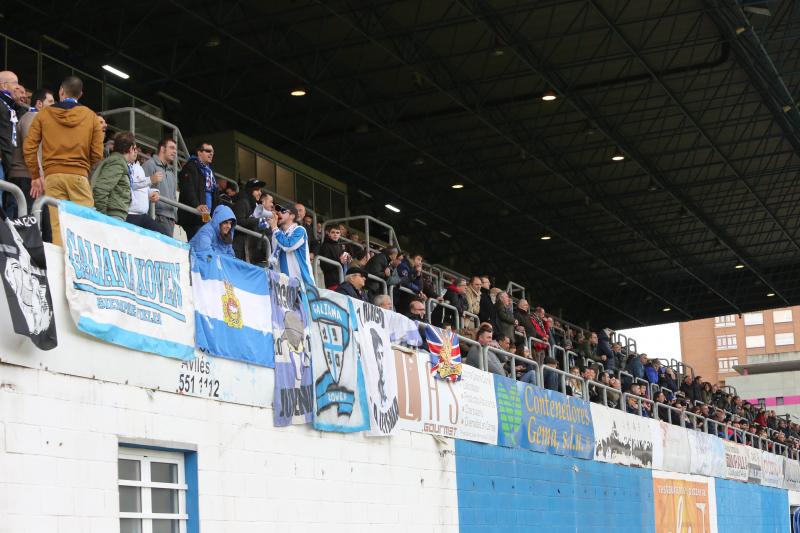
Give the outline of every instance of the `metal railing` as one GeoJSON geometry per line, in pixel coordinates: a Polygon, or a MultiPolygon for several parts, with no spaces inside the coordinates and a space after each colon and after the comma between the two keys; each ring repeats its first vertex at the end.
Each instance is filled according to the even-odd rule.
{"type": "Polygon", "coordinates": [[[365,215],[355,216],[331,219],[324,222],[322,227],[323,237],[325,234],[326,227],[341,223],[346,224],[355,221],[364,221],[365,242],[363,244],[368,251],[378,253],[380,250],[371,246],[371,237],[370,224],[376,225],[388,230],[389,234],[389,246],[399,247],[399,242],[392,226],[374,217],[365,215]]]}
{"type": "Polygon", "coordinates": [[[2,193],[9,193],[14,197],[17,204],[17,216],[20,218],[28,215],[28,208],[25,196],[22,190],[17,186],[7,181],[0,181],[0,198],[2,197],[2,193]]]}
{"type": "MultiPolygon", "coordinates": [[[[455,323],[454,330],[461,330],[462,324],[462,318],[457,308],[445,302],[440,302],[430,297],[425,303],[426,313],[426,320],[431,323],[433,310],[437,307],[441,307],[453,311],[455,319],[455,323]]],[[[444,322],[444,316],[443,318],[443,324],[444,322]]]]}
{"type": "MultiPolygon", "coordinates": [[[[344,283],[344,272],[342,264],[337,261],[335,261],[317,254],[314,258],[313,263],[313,267],[315,273],[319,271],[324,277],[324,273],[321,268],[321,262],[335,267],[338,272],[339,284],[344,283]]],[[[322,286],[325,285],[323,280],[322,286]]]]}

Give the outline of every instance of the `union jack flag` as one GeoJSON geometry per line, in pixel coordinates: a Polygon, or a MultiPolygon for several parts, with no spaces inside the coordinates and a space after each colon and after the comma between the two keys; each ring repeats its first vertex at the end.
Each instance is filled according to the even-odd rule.
{"type": "Polygon", "coordinates": [[[430,325],[426,325],[425,334],[431,358],[431,373],[436,378],[453,382],[460,381],[462,377],[462,368],[460,348],[457,335],[453,332],[449,330],[444,330],[430,325]]]}

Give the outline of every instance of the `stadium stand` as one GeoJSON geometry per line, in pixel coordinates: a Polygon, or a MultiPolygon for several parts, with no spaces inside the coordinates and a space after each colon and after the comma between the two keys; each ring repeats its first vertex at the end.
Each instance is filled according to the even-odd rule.
{"type": "MultiPolygon", "coordinates": [[[[330,285],[322,274],[326,264],[341,285],[348,269],[366,265],[369,301],[382,294],[388,297],[387,307],[399,299],[407,303],[409,297],[425,303],[425,320],[419,324],[431,323],[454,328],[464,352],[477,354],[468,363],[481,369],[526,381],[641,416],[649,417],[790,457],[800,457],[800,425],[742,400],[735,392],[700,380],[690,367],[674,360],[669,361],[637,353],[636,340],[607,329],[592,331],[545,313],[541,306],[530,310],[524,287],[510,280],[505,291],[487,287],[480,276],[467,276],[441,265],[422,262],[419,272],[421,287],[401,283],[397,269],[410,254],[397,248],[399,242],[392,226],[371,216],[359,216],[322,220],[312,210],[306,210],[310,217],[314,240],[324,241],[326,229],[337,228],[342,248],[346,252],[339,262],[319,254],[312,257],[317,286],[330,285]],[[469,280],[475,281],[474,296],[490,309],[484,317],[477,304],[468,308],[465,294],[469,280]],[[387,242],[375,237],[376,226],[389,236],[387,242]],[[504,324],[501,329],[498,313],[503,317],[504,324]],[[363,235],[353,227],[363,228],[363,235]]],[[[127,115],[136,140],[137,150],[153,154],[159,147],[159,140],[135,133],[137,118],[157,123],[176,140],[178,156],[173,162],[176,175],[191,157],[187,145],[177,126],[136,108],[108,110],[102,116],[127,115]]],[[[238,187],[221,186],[212,188],[209,207],[225,203],[233,204],[238,187]]],[[[268,258],[273,247],[267,230],[257,231],[236,225],[236,231],[264,245],[268,258]]],[[[18,204],[18,214],[23,217],[27,213],[24,193],[12,184],[0,181],[0,190],[9,192],[18,204]]],[[[33,204],[33,215],[39,219],[44,206],[58,206],[58,200],[41,195],[33,204]]],[[[196,207],[162,197],[159,201],[188,213],[203,215],[196,207]]],[[[262,192],[286,206],[295,203],[269,190],[262,192]]],[[[226,176],[215,173],[216,183],[232,182],[226,176]]],[[[151,202],[150,216],[155,218],[155,202],[151,202]]],[[[245,259],[262,264],[264,259],[251,258],[245,259]]],[[[109,127],[108,137],[116,131],[109,127]]]]}

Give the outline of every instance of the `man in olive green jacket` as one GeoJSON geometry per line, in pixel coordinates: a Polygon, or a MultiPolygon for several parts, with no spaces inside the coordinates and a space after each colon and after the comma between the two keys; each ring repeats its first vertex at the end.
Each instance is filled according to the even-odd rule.
{"type": "Polygon", "coordinates": [[[129,165],[136,160],[138,149],[136,145],[134,135],[130,132],[120,132],[115,135],[113,152],[99,164],[92,175],[92,190],[94,198],[94,204],[97,211],[107,215],[124,221],[127,217],[131,201],[131,171],[129,165]]]}

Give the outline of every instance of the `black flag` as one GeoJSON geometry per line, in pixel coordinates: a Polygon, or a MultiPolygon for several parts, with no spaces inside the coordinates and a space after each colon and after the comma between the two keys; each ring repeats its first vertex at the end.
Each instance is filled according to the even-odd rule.
{"type": "Polygon", "coordinates": [[[49,350],[57,346],[57,337],[51,297],[46,274],[46,260],[40,231],[35,217],[28,216],[17,219],[0,220],[0,274],[8,303],[14,331],[19,334],[27,336],[40,349],[49,350]]]}

